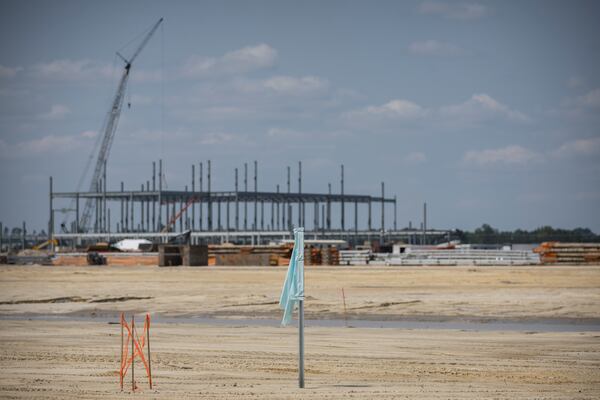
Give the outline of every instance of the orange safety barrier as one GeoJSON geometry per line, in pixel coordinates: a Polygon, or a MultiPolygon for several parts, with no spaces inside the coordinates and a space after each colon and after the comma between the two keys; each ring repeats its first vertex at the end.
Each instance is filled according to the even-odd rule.
{"type": "Polygon", "coordinates": [[[121,315],[121,351],[120,374],[120,386],[123,391],[124,379],[131,366],[132,391],[135,391],[137,387],[135,383],[135,358],[138,357],[141,359],[146,371],[150,389],[152,389],[151,356],[150,349],[150,316],[146,313],[142,335],[138,336],[135,326],[135,320],[132,314],[130,326],[126,320],[123,312],[121,315]],[[144,352],[144,347],[147,347],[147,358],[144,352]],[[128,353],[131,347],[131,355],[128,353]],[[128,333],[125,338],[125,331],[128,333]]]}

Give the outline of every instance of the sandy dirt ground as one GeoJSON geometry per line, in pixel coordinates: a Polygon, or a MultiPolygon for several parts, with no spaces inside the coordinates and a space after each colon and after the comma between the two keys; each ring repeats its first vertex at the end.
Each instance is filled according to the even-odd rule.
{"type": "MultiPolygon", "coordinates": [[[[156,316],[169,316],[185,322],[187,316],[197,315],[224,318],[281,318],[276,303],[286,268],[28,267],[0,267],[0,398],[137,398],[278,399],[405,398],[600,399],[600,332],[582,329],[570,332],[470,331],[439,329],[346,328],[310,326],[306,328],[306,390],[297,389],[297,331],[295,327],[257,326],[234,321],[225,326],[209,323],[156,323],[152,329],[152,347],[155,387],[151,391],[137,368],[139,393],[120,392],[118,382],[120,327],[109,322],[121,311],[149,312],[156,316]],[[27,313],[43,315],[41,320],[27,320],[27,313]],[[92,315],[108,315],[108,320],[90,320],[92,315]],[[48,313],[67,320],[50,320],[48,313]],[[70,317],[86,317],[81,322],[70,317]]],[[[511,319],[524,321],[549,318],[565,322],[600,318],[600,267],[352,268],[318,268],[306,268],[307,313],[314,318],[331,318],[343,316],[342,286],[345,290],[349,318],[364,319],[511,319]]]]}
{"type": "MultiPolygon", "coordinates": [[[[347,315],[351,318],[373,319],[424,318],[489,318],[493,319],[520,318],[600,318],[600,266],[559,267],[392,267],[384,268],[362,267],[306,267],[306,318],[343,318],[342,287],[346,298],[347,315]]],[[[218,267],[174,268],[144,267],[63,267],[3,266],[0,270],[0,314],[40,313],[45,314],[103,314],[121,312],[147,312],[168,316],[262,317],[279,318],[278,299],[286,271],[285,267],[239,268],[218,267]]]]}

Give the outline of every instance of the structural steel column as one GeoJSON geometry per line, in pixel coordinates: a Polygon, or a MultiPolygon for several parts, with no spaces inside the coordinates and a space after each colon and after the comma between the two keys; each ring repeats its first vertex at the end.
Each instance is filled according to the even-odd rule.
{"type": "MultiPolygon", "coordinates": [[[[120,228],[121,232],[124,232],[124,207],[125,201],[123,196],[121,196],[121,207],[120,224],[120,228]]],[[[125,182],[121,181],[121,193],[125,192],[124,191],[124,183],[125,182]]]]}
{"type": "Polygon", "coordinates": [[[372,229],[372,204],[371,199],[369,196],[368,207],[368,231],[371,231],[372,229]]]}
{"type": "MultiPolygon", "coordinates": [[[[144,216],[145,218],[144,211],[144,201],[143,196],[140,202],[141,204],[141,225],[141,230],[144,231],[144,216]]],[[[141,192],[145,191],[144,190],[144,186],[142,183],[141,188],[141,192]]]]}
{"type": "Polygon", "coordinates": [[[359,202],[355,201],[354,208],[354,221],[355,233],[359,232],[358,231],[358,203],[359,202]]]}
{"type": "MultiPolygon", "coordinates": [[[[158,231],[158,229],[156,229],[156,201],[154,195],[152,197],[152,226],[151,230],[158,231]]],[[[156,163],[154,160],[152,163],[152,193],[156,192],[156,163]]]]}
{"type": "Polygon", "coordinates": [[[235,190],[236,194],[235,199],[235,230],[238,231],[239,229],[239,212],[238,185],[238,169],[236,166],[235,171],[235,190]]]}
{"type": "Polygon", "coordinates": [[[248,191],[247,180],[247,174],[248,172],[247,163],[244,163],[244,194],[245,192],[244,201],[244,231],[247,231],[247,200],[246,195],[248,191]]]}
{"type": "Polygon", "coordinates": [[[428,203],[424,202],[423,207],[423,244],[427,244],[426,231],[427,233],[427,204],[428,203]]]}
{"type": "Polygon", "coordinates": [[[97,182],[96,183],[95,192],[96,194],[94,198],[95,206],[95,215],[94,232],[97,233],[99,229],[99,211],[100,205],[98,195],[99,192],[100,194],[100,188],[101,182],[99,181],[97,182]]]}
{"type": "Polygon", "coordinates": [[[208,188],[207,186],[208,198],[208,230],[211,231],[213,230],[213,224],[212,226],[213,221],[212,208],[211,187],[211,159],[206,162],[208,163],[207,168],[207,180],[208,188]]]}
{"type": "Polygon", "coordinates": [[[384,232],[385,228],[385,203],[384,199],[385,193],[384,186],[384,182],[381,182],[381,229],[382,233],[384,232]]]}
{"type": "Polygon", "coordinates": [[[53,179],[51,175],[49,178],[49,211],[48,232],[48,240],[51,240],[53,236],[53,229],[54,225],[53,216],[53,179]]]}
{"type": "MultiPolygon", "coordinates": [[[[191,184],[192,196],[196,196],[195,185],[195,166],[196,165],[192,164],[191,169],[192,169],[191,184]]],[[[195,201],[193,202],[191,206],[192,207],[191,214],[191,228],[193,232],[195,229],[195,210],[196,206],[195,205],[195,201]]]]}
{"type": "MultiPolygon", "coordinates": [[[[187,208],[185,208],[185,223],[184,221],[185,228],[186,230],[190,229],[189,216],[189,207],[187,208]]],[[[186,197],[183,199],[182,200],[182,207],[186,207],[185,206],[190,199],[190,197],[188,193],[188,187],[186,184],[185,189],[186,193],[186,197]]]]}
{"type": "Polygon", "coordinates": [[[156,228],[156,232],[160,232],[162,229],[162,179],[163,175],[162,170],[162,159],[160,159],[159,162],[159,182],[158,203],[158,219],[156,228]]]}
{"type": "Polygon", "coordinates": [[[257,219],[258,215],[257,208],[257,162],[255,159],[254,164],[254,214],[253,219],[254,221],[253,226],[253,230],[258,230],[258,224],[257,219]]]}
{"type": "Polygon", "coordinates": [[[341,168],[341,230],[344,231],[345,229],[345,213],[344,192],[344,166],[342,163],[341,168]]]}
{"type": "Polygon", "coordinates": [[[129,230],[129,199],[127,198],[125,198],[125,232],[128,232],[129,230]]]}
{"type": "MultiPolygon", "coordinates": [[[[152,227],[150,224],[150,199],[151,198],[147,197],[145,202],[146,204],[146,228],[148,232],[152,232],[152,227]]],[[[146,183],[146,192],[149,193],[150,191],[150,183],[148,180],[146,183]]]]}
{"type": "Polygon", "coordinates": [[[229,198],[228,198],[225,203],[226,203],[226,231],[229,232],[230,230],[230,203],[229,198]]]}
{"type": "MultiPolygon", "coordinates": [[[[177,198],[174,198],[172,202],[172,209],[171,216],[171,220],[173,220],[176,215],[176,208],[177,198]]],[[[177,221],[175,220],[172,226],[174,231],[176,230],[176,223],[177,221]]],[[[168,219],[167,224],[171,221],[169,220],[168,219]]]]}
{"type": "Polygon", "coordinates": [[[134,207],[133,192],[130,194],[131,210],[130,216],[131,220],[131,231],[133,231],[135,230],[134,219],[134,207]]]}
{"type": "Polygon", "coordinates": [[[394,221],[393,225],[394,227],[394,231],[397,231],[397,199],[395,195],[394,197],[394,221]]]}
{"type": "MultiPolygon", "coordinates": [[[[281,229],[280,228],[280,200],[278,199],[276,203],[276,212],[277,230],[281,229]]],[[[276,193],[279,193],[280,191],[279,184],[277,184],[276,187],[276,193]]]]}
{"type": "Polygon", "coordinates": [[[327,201],[327,212],[326,223],[326,227],[328,231],[331,231],[331,200],[332,188],[331,183],[328,183],[328,193],[329,195],[327,201]]]}
{"type": "MultiPolygon", "coordinates": [[[[199,164],[199,190],[202,196],[203,192],[203,164],[201,161],[199,164]]],[[[202,231],[203,229],[203,204],[202,199],[199,204],[199,230],[202,231]]]]}
{"type": "MultiPolygon", "coordinates": [[[[292,217],[291,212],[291,204],[288,199],[288,202],[286,202],[287,208],[287,229],[291,231],[292,222],[291,217],[292,217]]],[[[290,182],[291,176],[291,170],[290,166],[287,166],[287,191],[289,195],[291,192],[291,186],[290,182]]]]}
{"type": "Polygon", "coordinates": [[[219,199],[217,199],[217,214],[218,212],[217,219],[217,230],[220,231],[222,230],[221,217],[221,200],[219,199]]]}
{"type": "Polygon", "coordinates": [[[298,163],[298,191],[299,195],[298,202],[298,227],[302,227],[304,226],[303,221],[303,215],[302,204],[303,206],[302,198],[301,193],[302,195],[302,165],[300,160],[298,163]]]}
{"type": "Polygon", "coordinates": [[[167,233],[170,229],[170,227],[168,224],[170,220],[169,198],[168,196],[165,200],[165,226],[167,233]]]}
{"type": "MultiPolygon", "coordinates": [[[[180,198],[179,205],[179,213],[180,217],[179,218],[180,232],[183,232],[185,228],[184,229],[185,224],[187,221],[187,209],[184,213],[184,198],[180,198]]],[[[185,191],[187,194],[187,186],[186,184],[185,191]]]]}
{"type": "Polygon", "coordinates": [[[79,198],[80,194],[78,191],[76,194],[76,209],[75,228],[75,232],[78,233],[79,233],[79,198]]]}
{"type": "Polygon", "coordinates": [[[275,229],[275,201],[271,200],[271,217],[270,230],[274,231],[275,229]]]}
{"type": "Polygon", "coordinates": [[[106,213],[107,209],[106,194],[107,189],[106,176],[106,172],[107,162],[108,161],[104,160],[103,167],[103,190],[102,205],[102,209],[103,223],[102,232],[106,232],[107,228],[107,224],[106,213]]]}

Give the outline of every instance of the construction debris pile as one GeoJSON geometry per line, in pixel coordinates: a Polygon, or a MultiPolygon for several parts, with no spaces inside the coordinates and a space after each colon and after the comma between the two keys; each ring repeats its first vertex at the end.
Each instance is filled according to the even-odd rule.
{"type": "Polygon", "coordinates": [[[540,255],[540,259],[543,264],[596,264],[600,263],[600,243],[572,243],[550,242],[545,242],[533,250],[540,255]]]}

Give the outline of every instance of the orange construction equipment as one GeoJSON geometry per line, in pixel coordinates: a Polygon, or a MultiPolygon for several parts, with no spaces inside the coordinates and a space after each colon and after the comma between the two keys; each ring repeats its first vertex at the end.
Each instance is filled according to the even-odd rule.
{"type": "Polygon", "coordinates": [[[162,230],[161,233],[163,233],[168,232],[171,226],[177,222],[177,221],[190,206],[198,200],[196,198],[192,198],[187,201],[187,202],[184,207],[182,207],[178,213],[171,218],[171,219],[162,230]]]}

